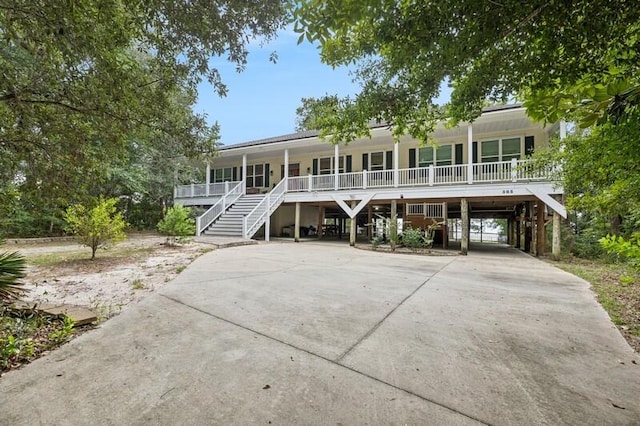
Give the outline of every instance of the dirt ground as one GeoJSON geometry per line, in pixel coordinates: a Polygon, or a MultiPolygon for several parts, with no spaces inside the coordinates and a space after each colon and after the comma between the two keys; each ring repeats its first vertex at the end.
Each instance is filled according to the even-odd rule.
{"type": "Polygon", "coordinates": [[[25,281],[29,291],[23,300],[37,302],[63,303],[91,308],[103,320],[117,314],[126,306],[136,302],[165,285],[201,254],[213,249],[212,245],[194,242],[177,247],[170,247],[165,244],[165,238],[158,236],[134,236],[106,250],[99,250],[94,261],[90,260],[91,250],[69,242],[3,247],[12,251],[17,250],[25,255],[29,264],[25,281]]]}

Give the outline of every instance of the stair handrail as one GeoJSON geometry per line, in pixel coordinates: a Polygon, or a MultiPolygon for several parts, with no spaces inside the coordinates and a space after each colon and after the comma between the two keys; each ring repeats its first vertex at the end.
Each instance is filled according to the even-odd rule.
{"type": "Polygon", "coordinates": [[[210,226],[217,218],[221,216],[227,208],[238,200],[243,194],[243,182],[239,181],[212,206],[200,216],[196,218],[196,236],[200,236],[204,230],[210,226]]]}
{"type": "Polygon", "coordinates": [[[277,209],[284,199],[287,187],[287,179],[282,179],[247,215],[243,217],[243,237],[247,239],[254,235],[276,209],[277,209]]]}

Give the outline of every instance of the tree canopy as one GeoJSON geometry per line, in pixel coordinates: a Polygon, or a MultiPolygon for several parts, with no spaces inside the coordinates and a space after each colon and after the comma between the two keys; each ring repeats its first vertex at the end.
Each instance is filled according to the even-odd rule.
{"type": "Polygon", "coordinates": [[[242,0],[212,2],[208,0],[175,1],[159,0],[123,1],[86,0],[55,2],[40,0],[0,0],[0,196],[4,219],[20,220],[20,211],[37,212],[40,218],[61,218],[61,212],[69,204],[105,191],[116,197],[113,191],[128,183],[127,194],[159,192],[152,188],[133,188],[135,171],[145,170],[146,182],[153,186],[152,165],[161,164],[162,191],[167,192],[167,175],[173,185],[177,170],[185,167],[185,160],[213,156],[218,138],[218,125],[209,126],[205,116],[191,111],[197,97],[197,85],[206,78],[221,96],[227,90],[214,63],[215,58],[231,61],[240,72],[246,64],[249,43],[257,39],[268,41],[284,23],[286,12],[283,0],[252,1],[242,0]]]}
{"type": "Polygon", "coordinates": [[[299,41],[307,40],[320,43],[322,61],[333,66],[352,65],[363,90],[353,99],[341,99],[328,109],[325,102],[318,103],[322,112],[313,114],[324,135],[332,135],[336,141],[348,141],[367,132],[366,122],[372,119],[381,119],[393,124],[396,135],[407,132],[426,140],[437,119],[448,118],[455,122],[477,118],[486,101],[507,101],[515,96],[528,101],[527,107],[536,118],[552,120],[573,112],[587,100],[592,100],[585,116],[594,121],[617,111],[619,116],[640,101],[638,86],[640,39],[640,10],[634,3],[623,0],[600,2],[585,0],[570,3],[544,0],[524,2],[513,0],[486,1],[464,0],[406,1],[350,0],[342,1],[298,0],[294,8],[294,29],[301,34],[299,41]],[[450,103],[444,111],[433,104],[433,99],[438,96],[442,80],[454,87],[450,103]]]}

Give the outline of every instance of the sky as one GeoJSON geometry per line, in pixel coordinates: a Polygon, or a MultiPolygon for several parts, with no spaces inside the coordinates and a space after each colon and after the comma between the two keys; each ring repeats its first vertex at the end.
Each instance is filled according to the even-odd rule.
{"type": "MultiPolygon", "coordinates": [[[[226,97],[220,98],[208,83],[202,83],[198,88],[199,96],[198,101],[194,108],[195,112],[206,114],[210,125],[217,121],[220,126],[220,142],[227,145],[271,137],[295,132],[296,108],[300,106],[302,97],[320,97],[327,94],[336,94],[340,96],[355,95],[359,90],[358,84],[354,83],[348,69],[343,67],[335,69],[322,63],[317,47],[306,42],[297,45],[298,35],[288,28],[280,33],[279,37],[264,48],[257,43],[250,45],[248,63],[244,72],[237,73],[233,64],[221,59],[212,60],[211,64],[220,71],[223,82],[227,85],[228,93],[226,97]],[[276,64],[269,61],[269,55],[275,51],[279,57],[276,64]]],[[[445,86],[442,97],[448,99],[449,91],[445,86]]]]}
{"type": "Polygon", "coordinates": [[[221,128],[221,142],[227,145],[291,133],[295,132],[296,109],[301,103],[302,97],[320,97],[326,94],[351,95],[357,93],[358,87],[353,81],[346,68],[334,69],[321,63],[319,53],[316,47],[308,43],[297,45],[297,35],[291,31],[284,31],[276,40],[264,47],[254,44],[250,45],[248,63],[244,72],[236,73],[234,64],[221,59],[212,62],[213,66],[217,67],[228,90],[227,96],[220,98],[208,83],[202,83],[198,88],[199,98],[194,110],[199,113],[205,113],[210,124],[217,121],[221,128]],[[269,55],[275,51],[279,58],[276,64],[269,61],[269,55]]]}

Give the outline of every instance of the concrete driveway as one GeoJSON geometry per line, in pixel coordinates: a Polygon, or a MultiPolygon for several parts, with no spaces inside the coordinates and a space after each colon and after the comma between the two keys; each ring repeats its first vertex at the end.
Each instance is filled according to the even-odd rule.
{"type": "Polygon", "coordinates": [[[385,254],[320,243],[272,243],[213,251],[201,257],[167,287],[48,356],[0,378],[0,423],[5,424],[442,424],[576,424],[640,424],[640,357],[630,349],[597,303],[586,282],[512,249],[472,253],[467,257],[455,256],[429,257],[385,254]]]}

